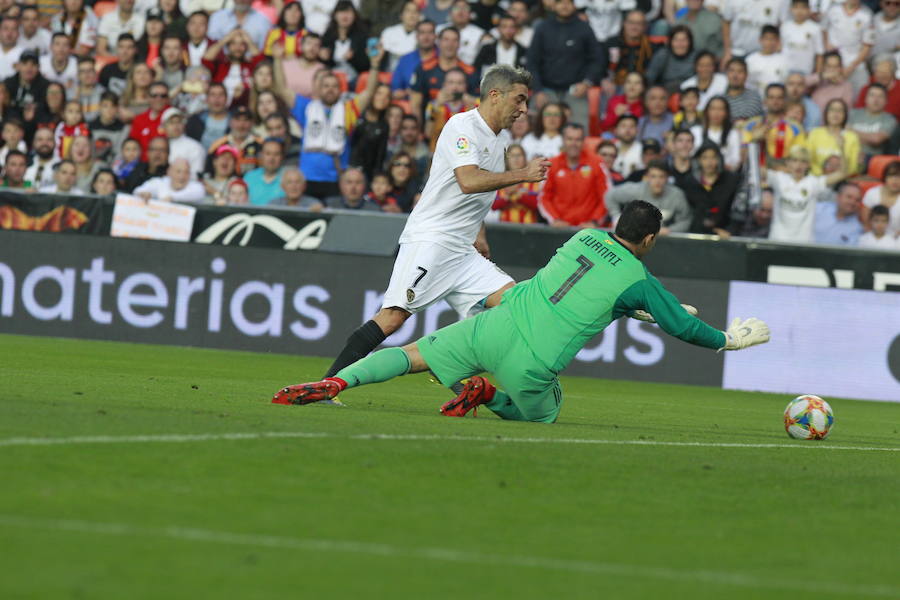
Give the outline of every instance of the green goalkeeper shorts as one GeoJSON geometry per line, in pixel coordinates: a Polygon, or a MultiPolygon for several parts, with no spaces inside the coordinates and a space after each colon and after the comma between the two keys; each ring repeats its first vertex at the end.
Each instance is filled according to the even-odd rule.
{"type": "Polygon", "coordinates": [[[493,402],[486,405],[501,417],[507,419],[550,423],[556,421],[562,401],[562,395],[557,376],[538,361],[516,328],[506,306],[501,304],[476,316],[440,329],[418,340],[417,346],[430,369],[446,387],[460,380],[486,371],[492,374],[498,387],[508,395],[510,402],[493,402]]]}

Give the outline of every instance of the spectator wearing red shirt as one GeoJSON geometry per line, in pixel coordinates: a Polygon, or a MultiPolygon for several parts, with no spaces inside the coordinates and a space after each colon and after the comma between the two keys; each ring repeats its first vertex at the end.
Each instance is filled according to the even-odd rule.
{"type": "MultiPolygon", "coordinates": [[[[900,122],[900,82],[896,79],[895,74],[897,67],[895,60],[889,56],[880,57],[875,64],[873,72],[872,82],[879,83],[884,86],[887,91],[887,103],[884,110],[892,115],[900,122]]],[[[855,106],[857,108],[864,108],[865,104],[865,98],[870,85],[866,85],[860,91],[855,106]]]]}
{"type": "Polygon", "coordinates": [[[563,131],[563,152],[551,160],[551,164],[540,199],[539,207],[543,216],[554,227],[580,226],[585,227],[600,227],[606,222],[607,214],[604,199],[608,185],[606,175],[598,157],[584,148],[584,128],[577,124],[568,124],[563,131]]]}
{"type": "Polygon", "coordinates": [[[209,47],[204,55],[202,63],[211,73],[211,82],[224,84],[227,92],[230,104],[245,104],[249,89],[252,87],[252,77],[253,71],[257,64],[265,58],[248,34],[243,29],[235,29],[209,47]]]}
{"type": "Polygon", "coordinates": [[[605,115],[601,123],[602,131],[609,131],[614,128],[620,116],[624,114],[630,114],[639,119],[643,116],[644,112],[643,98],[645,89],[645,83],[644,76],[636,72],[627,74],[623,87],[623,94],[612,96],[608,102],[605,115]]]}
{"type": "Polygon", "coordinates": [[[153,139],[164,135],[161,129],[162,114],[168,106],[169,90],[168,85],[162,82],[154,82],[149,89],[149,104],[150,108],[146,111],[137,115],[132,122],[130,138],[137,140],[142,148],[141,161],[145,163],[148,159],[147,153],[149,142],[153,139]]]}

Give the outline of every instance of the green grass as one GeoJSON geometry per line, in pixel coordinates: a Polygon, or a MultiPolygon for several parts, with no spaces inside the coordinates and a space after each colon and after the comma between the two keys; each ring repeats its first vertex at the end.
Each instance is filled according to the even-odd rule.
{"type": "Polygon", "coordinates": [[[436,412],[449,393],[417,375],[343,394],[347,407],[271,405],[271,393],[286,383],[317,378],[327,365],[323,359],[0,335],[0,549],[0,598],[833,598],[900,597],[897,499],[900,495],[900,452],[826,449],[830,446],[900,448],[900,405],[830,399],[836,413],[836,427],[827,442],[794,442],[785,437],[780,418],[788,397],[702,388],[565,377],[561,420],[553,426],[503,422],[484,410],[477,419],[448,419],[436,412]],[[322,437],[30,445],[8,442],[12,438],[234,433],[239,432],[319,433],[322,437]],[[570,443],[574,440],[701,442],[708,446],[685,446],[570,443]],[[778,447],[724,447],[726,443],[774,444],[778,447]],[[559,442],[513,442],[508,438],[542,438],[559,442]],[[365,434],[408,437],[375,440],[365,434]]]}

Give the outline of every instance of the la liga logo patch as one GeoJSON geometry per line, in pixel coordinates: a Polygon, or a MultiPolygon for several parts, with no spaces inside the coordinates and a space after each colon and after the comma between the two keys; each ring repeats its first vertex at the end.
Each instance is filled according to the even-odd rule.
{"type": "Polygon", "coordinates": [[[464,136],[459,136],[456,141],[456,147],[457,151],[461,153],[469,151],[470,147],[469,140],[464,136]]]}

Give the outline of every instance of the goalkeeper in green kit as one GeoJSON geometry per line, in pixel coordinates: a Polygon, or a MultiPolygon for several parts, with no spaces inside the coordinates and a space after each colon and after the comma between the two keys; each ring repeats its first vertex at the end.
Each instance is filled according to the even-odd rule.
{"type": "Polygon", "coordinates": [[[431,371],[445,387],[464,380],[463,392],[441,407],[441,414],[461,417],[482,404],[504,419],[552,423],[557,419],[563,399],[558,375],[592,337],[607,327],[614,320],[624,316],[655,322],[667,333],[689,343],[713,349],[738,350],[769,341],[770,335],[767,325],[759,319],[735,319],[727,331],[719,331],[694,316],[648,272],[641,260],[654,246],[663,215],[650,203],[636,200],[625,206],[613,234],[596,229],[580,230],[561,247],[542,270],[504,293],[500,306],[438,330],[405,347],[383,349],[337,372],[335,376],[316,382],[288,386],[274,394],[274,404],[304,404],[332,398],[347,389],[388,380],[404,374],[431,371]],[[490,372],[498,383],[497,388],[478,373],[490,372]]]}

